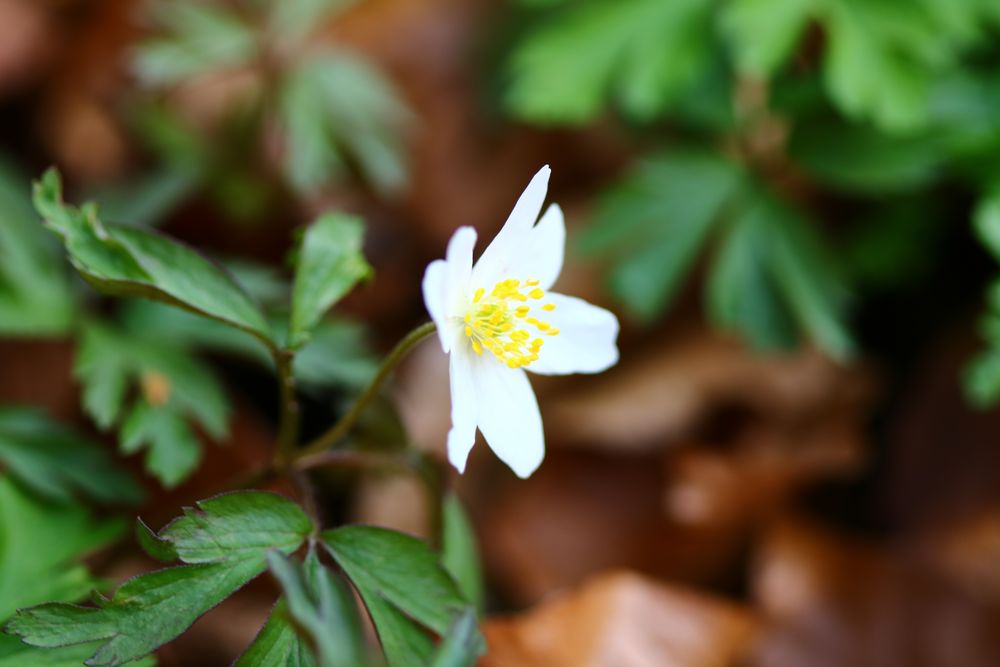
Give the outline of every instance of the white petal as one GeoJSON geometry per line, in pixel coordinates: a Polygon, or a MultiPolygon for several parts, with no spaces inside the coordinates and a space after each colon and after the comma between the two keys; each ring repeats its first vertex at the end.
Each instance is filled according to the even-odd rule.
{"type": "Polygon", "coordinates": [[[456,311],[460,306],[469,288],[472,269],[472,256],[477,237],[476,230],[468,225],[457,229],[449,241],[446,257],[448,265],[448,274],[447,278],[449,291],[449,316],[460,316],[464,314],[456,311]]]}
{"type": "Polygon", "coordinates": [[[620,355],[616,343],[619,330],[619,322],[613,313],[578,298],[550,292],[543,298],[543,303],[553,303],[557,309],[538,316],[560,330],[557,336],[543,336],[544,343],[537,360],[528,366],[527,370],[544,375],[558,375],[576,373],[599,373],[616,364],[620,355]]]}
{"type": "Polygon", "coordinates": [[[514,259],[510,264],[510,274],[499,278],[539,279],[541,289],[548,290],[559,276],[563,265],[566,236],[564,217],[561,208],[556,204],[551,204],[535,227],[531,230],[522,246],[518,248],[514,259]]]}
{"type": "Polygon", "coordinates": [[[454,337],[447,323],[447,286],[448,266],[446,260],[436,260],[430,263],[425,271],[422,283],[422,290],[426,308],[437,327],[437,332],[445,353],[449,352],[454,337]]]}
{"type": "Polygon", "coordinates": [[[449,242],[445,260],[436,260],[426,267],[422,287],[426,307],[437,327],[437,332],[443,349],[446,353],[450,352],[460,325],[456,318],[462,318],[461,308],[466,299],[470,283],[473,250],[476,240],[476,231],[470,227],[460,227],[452,236],[449,242]]]}
{"type": "Polygon", "coordinates": [[[472,366],[478,409],[478,426],[489,446],[520,478],[527,478],[536,470],[544,458],[544,436],[540,412],[535,396],[525,373],[520,369],[510,369],[496,361],[492,356],[483,355],[474,358],[472,366]]]}
{"type": "Polygon", "coordinates": [[[521,195],[503,227],[484,252],[477,262],[474,270],[473,279],[474,284],[488,289],[508,275],[510,262],[516,258],[518,250],[523,246],[538,217],[547,192],[550,169],[546,164],[534,177],[521,195]]]}
{"type": "Polygon", "coordinates": [[[468,345],[457,345],[450,357],[450,370],[451,411],[452,427],[448,434],[447,449],[449,461],[460,473],[464,472],[468,456],[475,442],[477,423],[477,408],[476,389],[473,379],[472,361],[471,357],[473,353],[468,345]]]}

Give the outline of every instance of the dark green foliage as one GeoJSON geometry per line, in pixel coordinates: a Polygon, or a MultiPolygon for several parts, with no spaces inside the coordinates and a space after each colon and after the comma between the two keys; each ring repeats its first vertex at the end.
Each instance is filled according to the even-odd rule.
{"type": "Polygon", "coordinates": [[[67,272],[52,240],[39,225],[31,205],[27,178],[22,178],[4,162],[0,162],[0,334],[23,336],[63,335],[69,330],[75,310],[70,294],[67,272]]]}
{"type": "Polygon", "coordinates": [[[94,665],[120,665],[144,656],[181,633],[199,616],[212,608],[265,569],[269,549],[289,554],[298,548],[312,529],[312,523],[297,505],[279,495],[257,492],[244,492],[223,495],[201,502],[153,536],[146,536],[145,543],[159,542],[153,556],[176,555],[184,565],[140,575],[124,583],[110,599],[100,599],[96,607],[51,603],[19,611],[7,626],[7,631],[17,635],[33,647],[50,648],[100,642],[88,663],[94,665]]]}
{"type": "Polygon", "coordinates": [[[786,347],[804,336],[839,358],[848,355],[853,347],[845,324],[846,293],[812,227],[789,207],[767,192],[749,173],[727,157],[704,152],[677,152],[643,162],[610,191],[581,241],[581,250],[612,261],[607,282],[612,293],[640,319],[651,320],[668,306],[695,261],[714,236],[719,240],[706,283],[706,302],[710,319],[721,328],[738,330],[757,345],[767,348],[786,347]]]}
{"type": "MultiPolygon", "coordinates": [[[[282,586],[284,600],[271,616],[276,619],[286,616],[291,619],[308,646],[313,647],[319,667],[362,667],[367,664],[362,629],[353,598],[340,579],[321,564],[315,551],[311,550],[304,563],[298,563],[275,553],[269,555],[270,570],[282,586]]],[[[294,642],[285,642],[287,655],[291,657],[302,652],[291,648],[294,642]]],[[[254,646],[241,658],[248,664],[253,664],[250,657],[255,651],[254,646]]],[[[267,652],[274,652],[273,644],[282,645],[281,641],[274,641],[267,652]]],[[[293,664],[297,657],[283,664],[293,664]]]]}
{"type": "Polygon", "coordinates": [[[86,410],[103,429],[119,423],[122,450],[129,454],[145,448],[147,469],[169,487],[187,478],[200,459],[201,447],[188,421],[195,421],[213,438],[220,439],[226,436],[229,411],[228,399],[213,373],[181,343],[171,340],[163,330],[151,329],[145,332],[121,330],[100,324],[91,324],[83,330],[74,373],[83,385],[83,403],[86,410]],[[127,405],[131,389],[139,395],[127,405]]]}
{"type": "Polygon", "coordinates": [[[292,306],[289,329],[289,347],[296,349],[308,342],[312,331],[331,307],[345,295],[360,281],[371,276],[372,269],[363,256],[362,245],[364,228],[361,220],[341,214],[328,214],[321,217],[305,230],[296,261],[296,273],[292,296],[292,306]]]}
{"type": "MultiPolygon", "coordinates": [[[[447,635],[457,620],[471,608],[452,579],[439,563],[435,554],[419,539],[389,530],[366,526],[346,526],[323,533],[322,538],[329,551],[359,592],[374,623],[390,667],[423,667],[429,663],[434,653],[434,646],[424,627],[441,637],[447,635]]],[[[470,647],[469,652],[476,655],[483,650],[482,638],[474,631],[473,638],[460,644],[470,647]]]]}
{"type": "Polygon", "coordinates": [[[37,494],[51,501],[68,502],[80,496],[106,503],[135,503],[142,499],[143,492],[134,479],[120,469],[100,446],[73,433],[35,410],[7,408],[0,410],[0,462],[16,480],[37,494]]]}
{"type": "Polygon", "coordinates": [[[105,225],[98,219],[95,205],[88,205],[78,208],[63,203],[60,179],[57,172],[50,169],[35,186],[35,206],[50,228],[62,238],[72,263],[86,280],[105,293],[121,296],[140,296],[168,303],[247,331],[266,341],[270,341],[270,329],[262,313],[245,292],[221,268],[179,243],[149,231],[123,226],[105,225]]]}

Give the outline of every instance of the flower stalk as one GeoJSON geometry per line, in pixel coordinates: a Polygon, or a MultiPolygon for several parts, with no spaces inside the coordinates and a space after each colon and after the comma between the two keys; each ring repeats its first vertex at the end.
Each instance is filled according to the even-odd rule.
{"type": "Polygon", "coordinates": [[[292,455],[291,461],[300,462],[327,450],[347,435],[369,404],[377,395],[382,386],[402,359],[418,344],[436,331],[436,325],[432,322],[428,322],[413,330],[402,339],[383,361],[376,374],[355,403],[330,429],[292,455]]]}

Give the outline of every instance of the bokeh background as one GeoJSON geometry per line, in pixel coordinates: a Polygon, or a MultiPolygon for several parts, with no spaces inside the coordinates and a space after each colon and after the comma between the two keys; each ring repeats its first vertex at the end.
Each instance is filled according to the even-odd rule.
{"type": "MultiPolygon", "coordinates": [[[[566,269],[557,287],[613,309],[622,318],[621,364],[602,376],[536,379],[549,450],[540,472],[520,482],[480,445],[458,487],[476,523],[488,592],[486,667],[967,666],[1000,664],[1000,417],[992,408],[1000,390],[1000,106],[1000,2],[983,0],[0,0],[0,404],[36,407],[114,452],[119,424],[87,407],[102,370],[156,357],[157,373],[140,368],[128,392],[154,402],[162,375],[190,401],[168,403],[170,426],[151,438],[181,456],[168,463],[118,454],[146,489],[135,508],[65,505],[0,473],[0,620],[16,607],[48,600],[18,597],[24,573],[64,574],[61,561],[84,553],[94,575],[115,582],[152,567],[125,532],[110,527],[97,542],[89,526],[139,514],[154,527],[244,475],[270,456],[277,414],[273,376],[248,342],[161,306],[101,298],[79,279],[31,207],[30,182],[51,164],[61,169],[72,201],[97,200],[105,221],[157,227],[223,262],[262,303],[281,310],[296,231],[326,209],[354,213],[366,221],[365,251],[375,275],[337,308],[299,363],[308,433],[317,433],[341,413],[393,341],[426,318],[419,289],[422,272],[460,224],[491,237],[536,169],[552,165],[551,199],[563,205],[570,230],[566,269]],[[91,535],[39,564],[52,539],[44,526],[91,535]]],[[[447,362],[434,344],[414,352],[357,438],[362,447],[414,446],[440,456],[448,426],[447,362]]],[[[419,480],[396,471],[335,471],[319,478],[328,522],[368,521],[426,535],[435,521],[419,480]]],[[[226,665],[252,640],[277,591],[264,576],[159,653],[162,665],[226,665]]]]}

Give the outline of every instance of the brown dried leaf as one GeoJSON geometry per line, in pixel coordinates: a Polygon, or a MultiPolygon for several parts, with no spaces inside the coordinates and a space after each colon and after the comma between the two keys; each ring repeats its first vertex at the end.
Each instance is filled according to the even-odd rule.
{"type": "Polygon", "coordinates": [[[910,665],[925,667],[1000,665],[1000,607],[971,598],[945,578],[919,562],[909,550],[858,543],[799,523],[781,525],[769,534],[758,557],[753,580],[754,593],[769,625],[752,664],[764,667],[810,667],[910,665]]]}
{"type": "Polygon", "coordinates": [[[627,571],[618,571],[595,577],[579,589],[562,595],[518,617],[489,620],[484,627],[490,652],[479,662],[480,667],[720,667],[739,664],[748,652],[755,633],[755,621],[748,611],[731,603],[669,586],[627,571]]]}
{"type": "Polygon", "coordinates": [[[578,393],[553,401],[546,414],[547,423],[566,440],[573,443],[633,450],[658,448],[667,440],[675,440],[689,434],[721,410],[739,409],[771,418],[803,420],[840,406],[857,404],[866,392],[866,381],[858,371],[839,367],[817,353],[807,351],[786,355],[761,356],[748,351],[738,344],[696,331],[678,337],[631,359],[628,364],[588,384],[578,393]]]}

